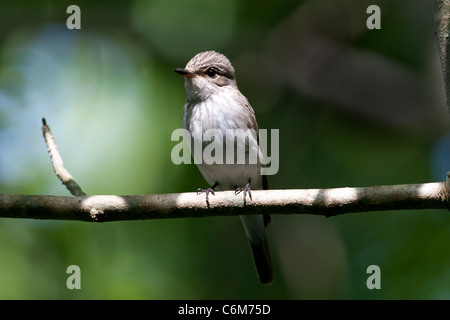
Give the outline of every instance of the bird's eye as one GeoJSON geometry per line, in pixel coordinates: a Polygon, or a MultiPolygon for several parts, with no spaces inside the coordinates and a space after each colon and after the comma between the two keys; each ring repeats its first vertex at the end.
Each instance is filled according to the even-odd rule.
{"type": "Polygon", "coordinates": [[[217,72],[213,69],[208,69],[206,72],[206,73],[209,77],[214,78],[216,76],[217,72]]]}

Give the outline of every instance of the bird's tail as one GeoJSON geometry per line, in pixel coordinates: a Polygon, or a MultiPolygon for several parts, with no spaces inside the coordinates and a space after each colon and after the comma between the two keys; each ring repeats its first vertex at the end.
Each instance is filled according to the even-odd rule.
{"type": "Polygon", "coordinates": [[[242,222],[251,247],[254,262],[258,277],[261,284],[271,284],[273,280],[273,271],[269,248],[265,233],[264,220],[262,215],[246,215],[244,216],[240,216],[242,222]]]}

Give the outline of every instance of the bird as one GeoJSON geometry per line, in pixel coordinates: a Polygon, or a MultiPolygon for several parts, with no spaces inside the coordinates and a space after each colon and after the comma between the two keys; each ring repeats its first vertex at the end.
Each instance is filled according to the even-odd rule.
{"type": "MultiPolygon", "coordinates": [[[[206,202],[209,208],[209,194],[214,195],[214,190],[235,190],[235,194],[243,193],[244,207],[247,203],[247,196],[251,199],[251,190],[268,189],[267,176],[261,174],[262,161],[248,161],[251,153],[259,155],[256,159],[260,159],[262,151],[259,141],[259,130],[254,111],[247,99],[238,88],[234,69],[229,59],[224,55],[215,51],[206,51],[197,54],[186,64],[185,68],[177,68],[172,70],[185,78],[185,89],[187,97],[183,110],[183,127],[189,134],[191,141],[191,145],[200,145],[203,151],[211,142],[222,143],[224,149],[231,149],[234,153],[231,163],[224,156],[222,161],[210,162],[204,161],[196,162],[199,170],[210,186],[206,189],[198,188],[197,193],[206,193],[206,202]],[[250,133],[242,140],[237,139],[227,140],[225,135],[229,132],[239,132],[238,128],[250,133]],[[213,129],[218,133],[209,141],[205,141],[204,136],[205,132],[213,129]],[[245,163],[236,161],[239,156],[245,156],[245,163]],[[237,154],[239,151],[245,154],[237,154]]],[[[265,228],[270,221],[270,215],[240,215],[250,246],[260,284],[271,284],[273,280],[273,268],[265,228]]],[[[195,158],[194,149],[191,147],[191,152],[195,158]]]]}

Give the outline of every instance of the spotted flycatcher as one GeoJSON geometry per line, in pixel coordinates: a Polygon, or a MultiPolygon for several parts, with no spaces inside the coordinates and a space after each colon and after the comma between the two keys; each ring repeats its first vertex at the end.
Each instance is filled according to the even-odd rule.
{"type": "MultiPolygon", "coordinates": [[[[236,194],[243,191],[245,207],[247,194],[251,198],[251,189],[267,189],[267,176],[261,174],[261,161],[249,161],[249,155],[253,152],[260,156],[262,152],[259,140],[259,131],[254,111],[246,98],[239,90],[237,86],[234,69],[227,57],[214,51],[207,51],[195,55],[187,64],[185,68],[178,68],[173,70],[185,78],[185,86],[187,97],[183,112],[183,127],[190,132],[191,146],[200,145],[203,151],[214,140],[205,140],[205,132],[212,129],[220,134],[213,137],[220,140],[224,150],[230,149],[236,153],[239,149],[243,155],[235,154],[230,158],[223,157],[223,161],[213,162],[196,162],[200,171],[211,187],[205,190],[201,189],[197,192],[206,192],[206,201],[209,207],[208,194],[214,194],[214,190],[236,190],[236,194]],[[226,139],[227,133],[237,131],[251,132],[245,135],[245,140],[238,140],[236,133],[235,139],[226,139]],[[244,156],[246,162],[236,161],[240,156],[244,156]],[[240,141],[243,148],[237,148],[240,141]]],[[[269,249],[265,233],[265,226],[270,221],[270,216],[254,215],[242,215],[240,217],[250,244],[259,281],[264,284],[270,284],[273,280],[272,266],[269,249]]],[[[190,149],[195,158],[194,149],[190,149]]]]}

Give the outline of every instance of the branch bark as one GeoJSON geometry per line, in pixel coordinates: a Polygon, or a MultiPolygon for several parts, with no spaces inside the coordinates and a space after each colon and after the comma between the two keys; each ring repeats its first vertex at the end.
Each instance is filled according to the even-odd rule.
{"type": "Polygon", "coordinates": [[[74,196],[83,196],[87,195],[81,190],[81,188],[68,171],[64,167],[62,158],[57,147],[56,142],[50,128],[47,124],[44,117],[41,122],[43,123],[42,128],[43,135],[48,148],[48,151],[54,171],[57,176],[61,181],[74,196]]]}
{"type": "Polygon", "coordinates": [[[446,181],[433,183],[352,188],[315,189],[295,190],[258,190],[252,191],[252,199],[244,208],[242,198],[235,195],[233,191],[216,192],[216,196],[210,197],[210,208],[207,207],[204,195],[193,193],[163,194],[127,196],[105,195],[70,197],[62,196],[36,196],[14,195],[0,195],[0,217],[69,220],[75,220],[97,222],[150,219],[201,217],[212,216],[230,216],[268,213],[273,214],[308,214],[323,215],[329,217],[345,213],[393,210],[418,209],[450,209],[450,172],[446,181]]]}
{"type": "Polygon", "coordinates": [[[447,102],[447,106],[450,113],[450,72],[448,68],[450,66],[448,53],[449,49],[449,41],[450,33],[449,29],[450,21],[450,0],[433,0],[433,9],[435,25],[435,32],[437,39],[442,71],[444,80],[446,95],[447,102]]]}

